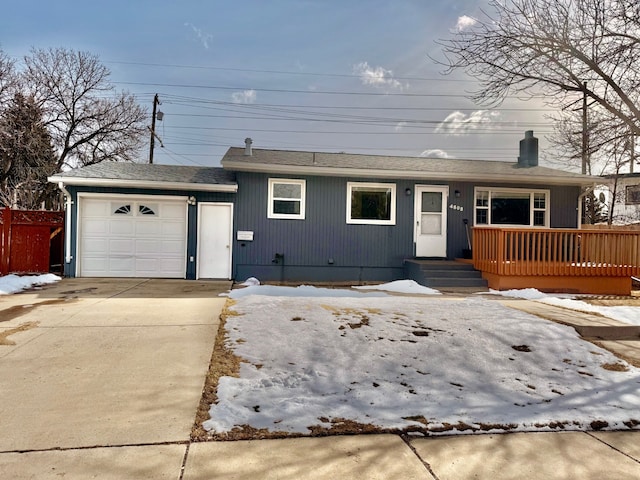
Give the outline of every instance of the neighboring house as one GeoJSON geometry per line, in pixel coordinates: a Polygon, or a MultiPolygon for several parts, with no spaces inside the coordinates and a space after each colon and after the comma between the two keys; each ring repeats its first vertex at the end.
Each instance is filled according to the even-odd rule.
{"type": "Polygon", "coordinates": [[[252,149],[248,138],[246,148],[230,148],[222,160],[222,168],[104,163],[56,175],[50,179],[69,193],[67,276],[125,276],[193,278],[233,278],[241,281],[252,275],[262,280],[307,281],[388,281],[404,277],[405,260],[416,258],[459,258],[469,249],[470,228],[474,226],[524,226],[532,228],[577,228],[579,220],[578,209],[583,188],[595,184],[593,177],[537,166],[537,140],[528,131],[517,163],[252,149]]]}
{"type": "Polygon", "coordinates": [[[609,182],[610,198],[614,205],[612,223],[616,225],[622,225],[640,223],[640,173],[628,173],[630,174],[610,175],[605,177],[609,182]]]}

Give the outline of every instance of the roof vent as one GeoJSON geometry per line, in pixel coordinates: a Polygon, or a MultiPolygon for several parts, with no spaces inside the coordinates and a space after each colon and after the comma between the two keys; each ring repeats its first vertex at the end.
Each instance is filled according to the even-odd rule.
{"type": "Polygon", "coordinates": [[[538,139],[534,135],[533,130],[525,131],[525,138],[520,141],[520,154],[518,158],[518,167],[532,167],[538,165],[538,139]]]}
{"type": "Polygon", "coordinates": [[[250,138],[246,138],[245,141],[245,150],[244,155],[247,156],[252,156],[252,146],[251,148],[252,143],[252,139],[250,138]]]}

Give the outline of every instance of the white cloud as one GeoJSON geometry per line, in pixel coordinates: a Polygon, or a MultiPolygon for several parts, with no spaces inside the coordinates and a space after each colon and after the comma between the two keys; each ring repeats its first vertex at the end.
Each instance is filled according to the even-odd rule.
{"type": "Polygon", "coordinates": [[[192,24],[187,22],[183,26],[189,27],[196,36],[201,43],[205,49],[209,49],[210,45],[210,41],[213,39],[213,35],[205,32],[199,28],[192,24]]]}
{"type": "Polygon", "coordinates": [[[255,90],[245,90],[240,92],[235,92],[231,95],[233,103],[246,104],[250,104],[255,103],[257,96],[255,90]]]}
{"type": "Polygon", "coordinates": [[[394,89],[402,90],[407,85],[403,86],[403,84],[393,77],[393,72],[380,66],[374,68],[369,65],[368,62],[364,61],[353,66],[353,70],[354,74],[358,75],[363,85],[368,85],[376,87],[388,87],[394,89]]]}
{"type": "Polygon", "coordinates": [[[457,111],[453,112],[446,117],[444,121],[439,124],[435,130],[436,133],[442,133],[454,135],[463,135],[472,130],[483,128],[487,129],[494,128],[492,124],[501,116],[499,112],[484,110],[479,110],[467,114],[457,111]]]}
{"type": "Polygon", "coordinates": [[[477,20],[473,18],[466,15],[463,15],[458,18],[456,25],[455,30],[459,32],[466,30],[474,26],[477,22],[477,20]]]}
{"type": "Polygon", "coordinates": [[[440,158],[445,159],[454,158],[445,151],[440,149],[429,149],[424,151],[420,154],[420,157],[433,158],[440,158]]]}

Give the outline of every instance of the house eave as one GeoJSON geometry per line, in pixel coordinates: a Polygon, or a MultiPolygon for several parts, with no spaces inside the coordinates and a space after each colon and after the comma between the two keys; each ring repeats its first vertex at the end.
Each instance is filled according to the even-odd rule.
{"type": "Polygon", "coordinates": [[[66,176],[52,176],[47,179],[52,183],[61,183],[73,186],[135,188],[159,190],[201,191],[208,192],[215,192],[236,193],[238,189],[238,184],[215,184],[195,183],[175,182],[144,180],[132,180],[101,178],[71,177],[66,176]]]}
{"type": "Polygon", "coordinates": [[[523,183],[549,185],[589,186],[596,183],[596,179],[590,179],[527,174],[519,175],[502,175],[493,173],[479,174],[456,173],[448,172],[365,169],[332,167],[271,164],[250,164],[243,162],[223,161],[222,165],[226,170],[235,171],[273,174],[327,176],[374,178],[379,179],[399,179],[457,181],[509,183],[523,183]]]}

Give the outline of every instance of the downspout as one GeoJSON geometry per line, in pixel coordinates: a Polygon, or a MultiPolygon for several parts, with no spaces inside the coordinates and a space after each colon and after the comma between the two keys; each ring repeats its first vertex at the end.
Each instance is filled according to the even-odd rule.
{"type": "Polygon", "coordinates": [[[71,195],[65,187],[63,182],[58,182],[58,188],[62,191],[66,198],[65,217],[65,263],[68,264],[72,261],[71,249],[71,237],[70,233],[71,223],[71,210],[73,202],[72,201],[71,195]]]}
{"type": "Polygon", "coordinates": [[[590,187],[586,187],[584,191],[578,196],[578,212],[577,225],[578,229],[582,229],[582,201],[586,195],[587,195],[595,190],[596,185],[594,183],[594,185],[590,187]]]}

